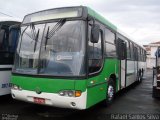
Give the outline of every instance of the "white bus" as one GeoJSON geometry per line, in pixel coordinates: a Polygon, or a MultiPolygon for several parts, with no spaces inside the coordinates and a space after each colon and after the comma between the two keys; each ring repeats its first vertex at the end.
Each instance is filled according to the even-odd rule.
{"type": "Polygon", "coordinates": [[[15,26],[11,27],[11,26],[16,24],[18,25],[20,24],[20,20],[16,18],[8,17],[0,17],[0,96],[3,95],[10,94],[10,86],[11,88],[10,80],[12,67],[14,55],[18,38],[19,30],[19,26],[15,26]]]}

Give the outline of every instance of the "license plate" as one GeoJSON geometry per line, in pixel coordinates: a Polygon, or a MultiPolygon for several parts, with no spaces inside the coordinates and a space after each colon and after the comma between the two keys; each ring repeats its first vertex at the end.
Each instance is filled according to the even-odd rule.
{"type": "Polygon", "coordinates": [[[43,104],[45,104],[45,99],[44,98],[40,98],[34,97],[34,103],[43,104]]]}

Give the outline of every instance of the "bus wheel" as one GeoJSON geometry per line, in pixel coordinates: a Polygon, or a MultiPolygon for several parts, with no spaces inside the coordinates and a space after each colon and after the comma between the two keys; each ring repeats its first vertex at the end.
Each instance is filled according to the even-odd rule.
{"type": "Polygon", "coordinates": [[[142,79],[141,70],[139,70],[138,75],[138,82],[141,83],[142,79]]]}
{"type": "Polygon", "coordinates": [[[107,106],[111,104],[113,102],[115,95],[115,81],[114,83],[113,79],[110,79],[108,83],[108,85],[106,93],[106,99],[107,100],[103,101],[103,105],[107,106]]]}

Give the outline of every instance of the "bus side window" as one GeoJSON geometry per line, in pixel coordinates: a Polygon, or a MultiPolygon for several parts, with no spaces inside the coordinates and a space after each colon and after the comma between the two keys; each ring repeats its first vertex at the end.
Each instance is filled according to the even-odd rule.
{"type": "Polygon", "coordinates": [[[138,49],[136,45],[134,48],[134,60],[137,61],[138,61],[138,49]]]}
{"type": "Polygon", "coordinates": [[[134,43],[130,42],[130,50],[131,60],[134,60],[134,51],[133,44],[134,43]]]}
{"type": "MultiPolygon", "coordinates": [[[[89,67],[88,65],[89,69],[89,73],[93,73],[97,72],[101,69],[102,65],[102,58],[103,60],[102,53],[102,33],[100,30],[99,35],[99,39],[98,43],[92,43],[90,40],[90,36],[89,39],[88,47],[89,51],[88,49],[89,54],[88,52],[89,58],[89,67]]],[[[89,26],[89,37],[91,34],[91,26],[89,26]]]]}
{"type": "Polygon", "coordinates": [[[8,26],[6,27],[7,26],[3,26],[3,29],[0,30],[0,64],[12,64],[13,62],[13,53],[12,55],[9,51],[9,44],[8,46],[9,42],[8,44],[9,40],[8,42],[9,37],[8,39],[9,35],[9,31],[8,26]]]}
{"type": "Polygon", "coordinates": [[[138,53],[138,61],[140,61],[140,49],[141,48],[137,47],[138,53]]]}
{"type": "Polygon", "coordinates": [[[131,54],[130,45],[128,41],[126,39],[127,49],[127,59],[131,59],[131,54]]]}
{"type": "Polygon", "coordinates": [[[1,51],[3,46],[3,42],[5,38],[5,30],[0,30],[0,51],[1,51]]]}
{"type": "Polygon", "coordinates": [[[145,50],[143,50],[143,60],[145,63],[145,50]]]}
{"type": "Polygon", "coordinates": [[[19,34],[19,30],[20,32],[19,26],[14,26],[14,28],[10,28],[9,35],[9,52],[14,53],[16,51],[18,40],[19,34]]]}
{"type": "Polygon", "coordinates": [[[144,61],[144,50],[142,48],[142,61],[144,61]]]}
{"type": "Polygon", "coordinates": [[[143,54],[142,53],[142,49],[140,47],[140,61],[142,61],[142,58],[143,54]]]}
{"type": "Polygon", "coordinates": [[[107,29],[105,29],[105,53],[106,57],[117,57],[116,49],[115,42],[115,34],[111,31],[107,29]]]}
{"type": "Polygon", "coordinates": [[[147,58],[146,54],[146,50],[144,54],[145,60],[144,62],[146,62],[146,56],[147,58]]]}

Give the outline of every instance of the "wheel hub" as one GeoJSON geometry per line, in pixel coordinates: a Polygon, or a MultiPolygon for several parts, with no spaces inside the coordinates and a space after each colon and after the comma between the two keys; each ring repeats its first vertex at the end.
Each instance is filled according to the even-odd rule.
{"type": "Polygon", "coordinates": [[[111,101],[112,101],[114,94],[114,90],[113,86],[109,85],[108,90],[108,100],[111,101]]]}

